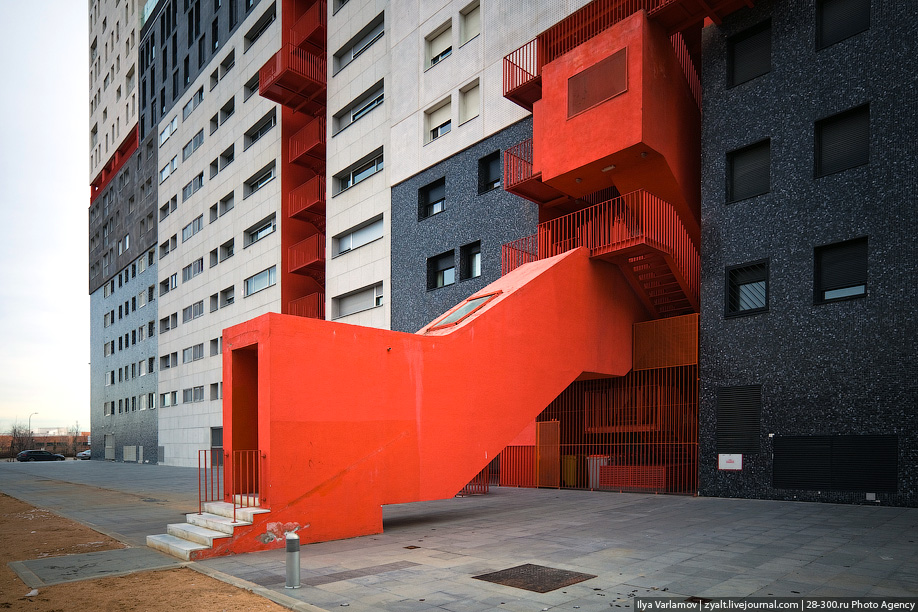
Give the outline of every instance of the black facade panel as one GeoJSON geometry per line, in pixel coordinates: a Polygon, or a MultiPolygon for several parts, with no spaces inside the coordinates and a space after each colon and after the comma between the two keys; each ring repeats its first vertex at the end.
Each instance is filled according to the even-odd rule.
{"type": "Polygon", "coordinates": [[[774,441],[773,486],[777,489],[790,489],[840,491],[893,492],[897,491],[898,467],[898,440],[896,435],[842,435],[838,436],[778,436],[774,441]]]}
{"type": "Polygon", "coordinates": [[[727,454],[742,454],[747,455],[760,453],[761,421],[761,399],[762,389],[760,385],[743,386],[719,388],[717,394],[717,452],[727,454]]]}

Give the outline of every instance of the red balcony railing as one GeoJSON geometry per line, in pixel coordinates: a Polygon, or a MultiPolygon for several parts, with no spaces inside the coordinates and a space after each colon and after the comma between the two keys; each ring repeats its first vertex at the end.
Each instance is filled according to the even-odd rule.
{"type": "Polygon", "coordinates": [[[671,35],[671,40],[677,60],[681,67],[685,76],[687,84],[695,100],[700,111],[701,109],[701,87],[700,80],[682,34],[678,33],[671,35]]]}
{"type": "Polygon", "coordinates": [[[501,261],[502,275],[505,275],[523,264],[538,260],[538,235],[527,236],[503,245],[501,251],[501,261]]]}
{"type": "Polygon", "coordinates": [[[222,448],[199,450],[198,455],[199,510],[198,514],[203,514],[203,503],[214,501],[224,501],[224,485],[223,462],[224,456],[222,448]]]}
{"type": "Polygon", "coordinates": [[[300,48],[306,41],[320,48],[324,48],[325,44],[327,20],[327,4],[326,0],[318,0],[299,18],[290,31],[292,43],[300,48]]]}
{"type": "Polygon", "coordinates": [[[503,95],[527,109],[531,111],[533,102],[541,98],[541,64],[538,58],[538,39],[534,39],[505,57],[503,63],[503,95]]]}
{"type": "Polygon", "coordinates": [[[289,250],[289,266],[290,272],[308,274],[310,269],[324,268],[325,258],[325,236],[321,233],[317,233],[291,246],[289,250]]]}
{"type": "Polygon", "coordinates": [[[285,45],[263,65],[259,72],[259,93],[264,97],[289,107],[298,109],[308,104],[311,110],[318,109],[324,104],[326,80],[326,59],[324,54],[318,55],[290,44],[285,45]]]}
{"type": "Polygon", "coordinates": [[[236,510],[241,508],[258,507],[267,502],[267,497],[263,494],[261,485],[266,482],[265,465],[265,455],[258,450],[237,450],[232,452],[232,460],[230,477],[231,483],[231,489],[229,493],[232,499],[233,507],[233,521],[236,522],[236,510]]]}
{"type": "Polygon", "coordinates": [[[326,144],[326,117],[322,115],[312,120],[289,139],[289,155],[292,162],[316,169],[323,166],[326,144]]]}
{"type": "Polygon", "coordinates": [[[505,150],[504,159],[504,181],[505,189],[509,191],[514,187],[521,183],[530,179],[533,177],[533,139],[528,139],[513,146],[505,150]]]}
{"type": "MultiPolygon", "coordinates": [[[[698,252],[671,204],[643,190],[639,190],[608,201],[540,224],[538,231],[538,253],[540,258],[550,257],[578,247],[588,247],[593,256],[613,255],[618,254],[626,258],[646,252],[646,246],[668,258],[676,269],[672,271],[693,307],[697,305],[700,264],[698,252]]],[[[648,274],[638,257],[632,257],[627,261],[635,266],[635,275],[648,274]]],[[[652,278],[647,278],[645,289],[654,292],[658,285],[652,278]]]]}
{"type": "Polygon", "coordinates": [[[316,292],[291,301],[288,305],[288,313],[295,316],[319,319],[325,320],[325,292],[316,292]]]}
{"type": "Polygon", "coordinates": [[[315,223],[316,217],[324,217],[326,202],[326,180],[324,175],[317,175],[298,187],[290,191],[288,195],[288,216],[298,218],[315,223]]]}

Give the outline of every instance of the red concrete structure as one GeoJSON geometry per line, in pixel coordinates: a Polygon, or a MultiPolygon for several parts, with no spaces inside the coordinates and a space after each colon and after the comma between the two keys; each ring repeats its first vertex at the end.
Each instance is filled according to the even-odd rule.
{"type": "MultiPolygon", "coordinates": [[[[224,331],[224,444],[227,456],[257,458],[241,480],[233,458],[227,463],[226,496],[245,495],[271,511],[207,554],[247,551],[280,546],[282,532],[295,530],[306,543],[381,532],[381,505],[452,497],[471,481],[499,455],[499,484],[688,493],[697,491],[697,353],[700,96],[695,68],[702,19],[716,20],[742,3],[734,1],[596,0],[504,59],[504,96],[533,111],[533,139],[505,151],[504,188],[541,205],[538,235],[504,246],[504,276],[416,333],[410,334],[269,314],[224,331]]],[[[262,74],[262,94],[299,110],[318,103],[318,87],[293,69],[295,49],[283,47],[275,76],[262,74]]],[[[291,147],[286,163],[315,169],[325,145],[316,138],[325,131],[313,119],[284,134],[291,147]]],[[[325,209],[314,192],[319,178],[304,171],[290,186],[289,216],[305,222],[325,209]]],[[[304,234],[291,241],[284,268],[295,274],[318,267],[319,256],[304,234]]]]}

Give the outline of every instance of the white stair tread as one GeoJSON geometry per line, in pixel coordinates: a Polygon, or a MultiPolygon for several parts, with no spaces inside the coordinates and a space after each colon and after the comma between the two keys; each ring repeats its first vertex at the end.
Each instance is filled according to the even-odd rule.
{"type": "Polygon", "coordinates": [[[234,523],[232,518],[207,512],[200,513],[193,513],[186,515],[187,522],[191,524],[222,532],[230,536],[233,533],[234,527],[251,525],[251,522],[243,520],[239,516],[234,523]]]}
{"type": "MultiPolygon", "coordinates": [[[[204,508],[207,512],[232,519],[234,508],[232,503],[222,502],[208,502],[204,504],[204,508]]],[[[270,512],[270,510],[258,507],[250,507],[238,508],[235,509],[236,520],[251,521],[252,515],[270,512]]]]}
{"type": "Polygon", "coordinates": [[[167,533],[171,535],[204,545],[212,546],[214,539],[230,537],[230,534],[197,525],[185,523],[167,525],[167,533]]]}
{"type": "Polygon", "coordinates": [[[167,534],[147,535],[147,546],[185,560],[190,560],[191,553],[195,551],[209,549],[210,546],[195,543],[167,534]]]}

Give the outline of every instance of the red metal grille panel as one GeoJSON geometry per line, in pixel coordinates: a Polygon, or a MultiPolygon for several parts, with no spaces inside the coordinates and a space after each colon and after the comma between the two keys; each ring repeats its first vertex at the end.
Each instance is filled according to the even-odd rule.
{"type": "Polygon", "coordinates": [[[573,116],[627,91],[628,86],[627,77],[627,52],[624,48],[597,63],[570,77],[568,81],[568,118],[573,116]]]}

